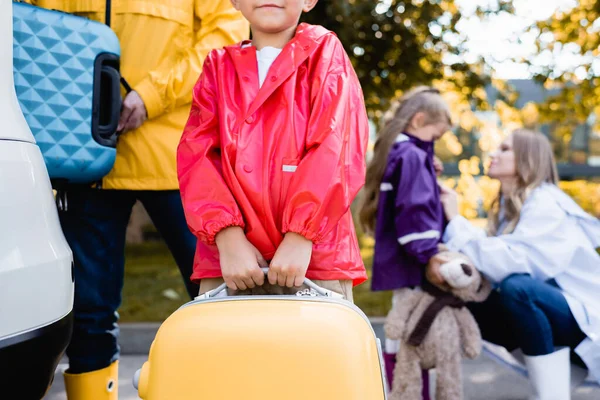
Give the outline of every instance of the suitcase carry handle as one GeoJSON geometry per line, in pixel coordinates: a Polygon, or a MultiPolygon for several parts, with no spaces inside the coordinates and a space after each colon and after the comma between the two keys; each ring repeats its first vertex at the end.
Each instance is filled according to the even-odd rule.
{"type": "Polygon", "coordinates": [[[99,97],[102,99],[99,105],[98,114],[92,120],[92,132],[96,132],[97,136],[104,142],[103,144],[111,147],[115,147],[117,142],[117,127],[119,123],[119,118],[121,114],[121,76],[118,70],[108,65],[103,65],[100,70],[100,78],[101,82],[98,82],[102,93],[99,97]]]}
{"type": "MultiPolygon", "coordinates": [[[[342,299],[345,297],[343,295],[330,290],[324,288],[316,284],[309,279],[305,277],[303,284],[309,287],[309,292],[301,291],[296,294],[298,296],[309,296],[313,297],[317,296],[335,298],[342,299]]],[[[196,297],[195,300],[199,300],[213,298],[228,288],[225,282],[216,288],[196,297]]],[[[268,275],[269,268],[261,268],[266,277],[267,273],[268,275]]]]}
{"type": "Polygon", "coordinates": [[[116,147],[118,132],[116,132],[120,116],[122,104],[121,93],[121,78],[119,70],[118,57],[107,53],[103,53],[97,57],[95,63],[93,104],[92,129],[92,135],[99,144],[110,147],[116,147]]]}

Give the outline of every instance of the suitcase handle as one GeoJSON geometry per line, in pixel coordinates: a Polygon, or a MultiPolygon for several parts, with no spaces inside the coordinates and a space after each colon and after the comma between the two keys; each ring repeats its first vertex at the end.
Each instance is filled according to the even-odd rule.
{"type": "MultiPolygon", "coordinates": [[[[324,288],[316,284],[309,279],[305,277],[303,284],[316,293],[317,294],[306,294],[306,296],[317,296],[335,298],[342,299],[345,297],[343,295],[330,290],[324,288]]],[[[196,297],[195,300],[209,299],[215,297],[222,292],[228,288],[225,282],[216,288],[196,297]]],[[[268,274],[269,268],[261,268],[265,276],[268,274]]],[[[301,295],[299,291],[297,296],[305,296],[301,295]]]]}
{"type": "Polygon", "coordinates": [[[113,148],[116,143],[117,129],[122,104],[120,90],[120,75],[118,70],[110,66],[103,65],[101,69],[101,87],[105,90],[106,94],[101,105],[104,118],[99,118],[94,120],[96,130],[99,136],[114,143],[113,148]]]}
{"type": "Polygon", "coordinates": [[[122,106],[119,65],[119,60],[118,56],[108,53],[102,53],[96,58],[94,67],[93,103],[92,126],[92,135],[95,141],[103,146],[112,147],[116,147],[118,132],[116,132],[120,116],[122,106]]]}

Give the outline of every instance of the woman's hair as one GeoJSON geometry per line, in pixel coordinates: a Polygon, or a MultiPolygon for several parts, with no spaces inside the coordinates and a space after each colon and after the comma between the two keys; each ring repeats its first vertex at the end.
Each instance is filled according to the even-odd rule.
{"type": "Polygon", "coordinates": [[[427,86],[420,86],[409,91],[392,107],[388,113],[392,117],[385,120],[383,127],[379,133],[374,146],[374,153],[366,172],[366,182],[359,214],[359,222],[366,233],[374,233],[380,186],[386,167],[388,155],[398,135],[404,132],[417,112],[422,112],[425,116],[425,124],[432,124],[446,121],[450,123],[451,119],[449,109],[438,90],[427,86]]]}
{"type": "Polygon", "coordinates": [[[515,190],[504,198],[501,190],[492,204],[488,217],[488,234],[491,235],[512,233],[519,221],[521,210],[526,199],[534,189],[545,183],[558,185],[558,175],[552,147],[548,139],[541,132],[523,129],[517,129],[512,134],[513,142],[512,146],[515,158],[516,182],[515,190]],[[500,224],[499,216],[501,207],[503,211],[503,218],[504,226],[501,232],[497,232],[500,224]]]}

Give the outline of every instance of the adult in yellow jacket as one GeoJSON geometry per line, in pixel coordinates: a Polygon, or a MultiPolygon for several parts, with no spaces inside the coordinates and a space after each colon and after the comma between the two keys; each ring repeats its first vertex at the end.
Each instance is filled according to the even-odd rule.
{"type": "Polygon", "coordinates": [[[96,188],[71,188],[68,193],[68,210],[60,212],[61,223],[66,237],[74,253],[75,267],[75,297],[74,312],[75,322],[72,340],[67,350],[69,369],[65,375],[68,399],[117,399],[118,326],[116,310],[120,304],[123,281],[125,233],[132,207],[137,199],[142,202],[158,230],[166,241],[184,277],[189,294],[193,296],[199,291],[190,281],[196,240],[187,227],[179,195],[176,166],[176,149],[189,113],[193,88],[200,75],[204,59],[210,50],[240,41],[249,35],[249,25],[227,0],[112,0],[109,8],[106,0],[32,0],[37,6],[60,10],[103,22],[108,22],[119,38],[121,46],[121,73],[133,90],[125,96],[118,130],[123,132],[118,141],[116,162],[112,170],[96,188]]]}

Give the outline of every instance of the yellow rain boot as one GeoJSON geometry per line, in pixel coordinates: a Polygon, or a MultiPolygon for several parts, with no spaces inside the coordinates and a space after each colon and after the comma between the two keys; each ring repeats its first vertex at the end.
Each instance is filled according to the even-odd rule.
{"type": "Polygon", "coordinates": [[[106,368],[89,372],[77,374],[64,373],[64,379],[68,400],[118,400],[118,361],[115,361],[106,368]]]}

